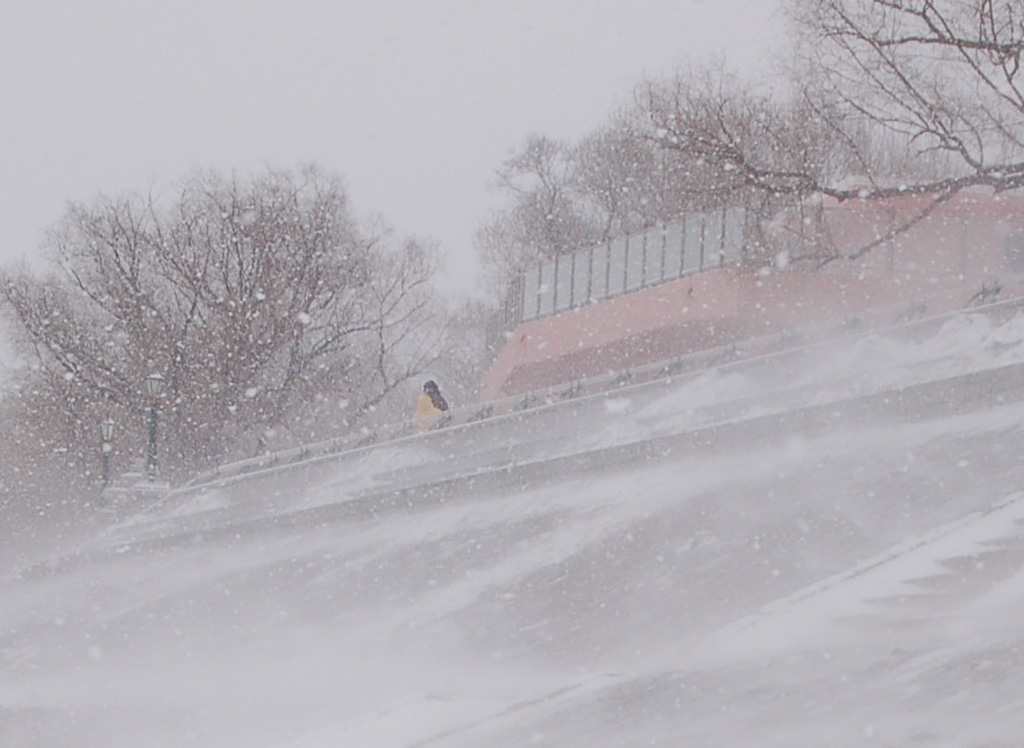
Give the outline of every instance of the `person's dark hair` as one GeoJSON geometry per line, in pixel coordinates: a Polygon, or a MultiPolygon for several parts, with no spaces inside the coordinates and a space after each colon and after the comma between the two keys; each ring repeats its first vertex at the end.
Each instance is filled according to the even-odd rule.
{"type": "Polygon", "coordinates": [[[424,393],[428,394],[434,406],[443,411],[447,411],[449,407],[445,399],[441,394],[437,385],[433,380],[428,380],[423,386],[424,393]]]}

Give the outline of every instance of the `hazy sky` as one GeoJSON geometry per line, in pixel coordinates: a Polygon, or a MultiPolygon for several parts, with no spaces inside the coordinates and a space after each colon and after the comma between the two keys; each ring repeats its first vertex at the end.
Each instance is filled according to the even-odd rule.
{"type": "Polygon", "coordinates": [[[470,240],[496,200],[486,187],[506,154],[533,132],[574,140],[600,125],[643,75],[668,74],[678,65],[722,52],[730,64],[751,71],[765,63],[770,42],[779,37],[775,0],[279,0],[180,0],[159,4],[127,0],[53,0],[43,3],[0,0],[0,139],[0,262],[37,255],[44,231],[63,215],[66,202],[169,184],[197,166],[249,173],[266,167],[289,168],[311,161],[343,175],[358,214],[380,213],[399,233],[434,238],[449,258],[444,287],[465,288],[475,268],[470,240]]]}

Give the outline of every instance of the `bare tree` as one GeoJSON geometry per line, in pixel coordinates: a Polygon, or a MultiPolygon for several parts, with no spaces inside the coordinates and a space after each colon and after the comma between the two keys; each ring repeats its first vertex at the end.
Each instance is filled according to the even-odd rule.
{"type": "Polygon", "coordinates": [[[1024,172],[1021,140],[1024,109],[1018,78],[1022,38],[1021,11],[1015,4],[976,0],[818,0],[790,3],[790,12],[800,32],[800,56],[792,77],[801,94],[784,99],[743,89],[725,77],[679,75],[667,85],[647,85],[640,102],[664,148],[684,148],[733,172],[735,182],[779,194],[823,194],[842,200],[857,197],[877,198],[910,193],[942,194],[974,185],[1002,190],[1020,187],[1024,172]],[[882,143],[886,157],[903,150],[895,170],[871,154],[882,143]],[[918,178],[912,185],[900,180],[917,165],[918,178]]]}
{"type": "Polygon", "coordinates": [[[930,196],[924,207],[853,253],[856,257],[916,224],[953,195],[966,188],[988,188],[999,192],[1024,186],[1024,99],[1020,86],[1020,56],[1024,39],[1024,12],[1018,3],[985,0],[820,0],[813,3],[790,3],[790,12],[801,34],[802,68],[807,71],[806,100],[815,112],[821,112],[840,142],[855,143],[856,132],[867,132],[903,157],[893,159],[896,169],[863,160],[860,184],[846,186],[835,183],[818,185],[819,192],[843,200],[855,197],[874,199],[910,194],[930,196]]]}
{"type": "Polygon", "coordinates": [[[689,186],[691,182],[678,173],[679,159],[667,150],[657,148],[631,120],[630,113],[623,113],[613,117],[610,125],[599,129],[583,139],[574,152],[577,189],[581,201],[590,206],[602,228],[600,240],[604,241],[670,220],[680,214],[691,200],[679,186],[689,186]]]}
{"type": "Polygon", "coordinates": [[[493,306],[478,299],[464,300],[452,313],[449,320],[452,344],[445,356],[434,364],[433,368],[444,383],[451,400],[456,406],[477,402],[480,384],[487,369],[496,357],[505,341],[503,337],[504,328],[493,306]]]}
{"type": "Polygon", "coordinates": [[[115,417],[125,438],[143,444],[146,375],[156,371],[168,381],[163,403],[161,463],[168,477],[181,477],[260,447],[270,434],[296,441],[352,426],[441,351],[444,327],[435,310],[430,282],[435,268],[434,251],[412,240],[396,246],[382,229],[366,230],[352,217],[340,179],[309,166],[299,172],[270,171],[246,181],[209,173],[194,173],[170,198],[99,199],[94,205],[73,205],[50,239],[55,271],[44,279],[24,269],[3,276],[3,292],[21,342],[38,364],[28,386],[44,400],[58,404],[66,427],[49,429],[50,448],[81,449],[86,431],[97,430],[102,419],[115,417]],[[339,402],[349,406],[339,417],[339,402]]]}
{"type": "Polygon", "coordinates": [[[741,204],[755,219],[746,257],[755,263],[771,262],[783,248],[791,260],[805,258],[822,265],[841,257],[856,258],[916,225],[963,188],[1009,190],[1024,186],[1024,98],[1019,79],[1024,33],[1024,12],[1019,3],[988,0],[789,0],[788,9],[796,32],[795,59],[785,79],[771,80],[771,85],[744,83],[718,65],[680,71],[666,79],[644,81],[636,90],[634,107],[614,114],[610,122],[574,146],[532,136],[499,170],[499,183],[510,202],[479,234],[478,244],[499,288],[507,289],[525,265],[692,211],[741,204]],[[886,199],[907,195],[929,197],[862,246],[839,249],[833,240],[823,208],[832,201],[886,199]]]}
{"type": "MultiPolygon", "coordinates": [[[[432,282],[437,266],[436,250],[410,239],[399,251],[382,256],[379,260],[380,265],[367,284],[364,304],[373,322],[367,337],[367,353],[358,358],[359,369],[355,370],[359,405],[355,417],[378,408],[403,384],[449,355],[456,342],[451,339],[448,310],[434,291],[432,282]]],[[[399,419],[406,413],[405,402],[399,400],[393,408],[385,411],[387,420],[399,419]]]]}
{"type": "MultiPolygon", "coordinates": [[[[947,168],[941,176],[911,184],[871,185],[870,196],[911,192],[941,194],[972,186],[987,186],[1001,191],[1024,186],[1024,93],[1021,89],[1020,58],[1024,42],[1024,11],[1018,3],[985,0],[819,0],[813,3],[791,3],[790,12],[803,33],[804,63],[817,74],[810,98],[817,105],[830,105],[839,113],[842,132],[848,131],[843,122],[862,122],[894,134],[909,144],[916,157],[939,154],[947,168]]],[[[836,191],[838,198],[848,194],[836,191]]]]}
{"type": "Polygon", "coordinates": [[[828,179],[838,172],[836,161],[842,158],[829,138],[827,127],[800,102],[787,102],[768,92],[758,92],[719,69],[681,71],[667,80],[646,82],[636,91],[637,105],[647,124],[646,136],[662,149],[679,154],[690,162],[705,167],[699,187],[724,197],[752,189],[774,195],[803,195],[822,190],[828,179]]]}
{"type": "Polygon", "coordinates": [[[922,209],[873,243],[855,249],[856,256],[910,227],[963,188],[988,187],[998,191],[1019,188],[1024,180],[1024,102],[1018,78],[1024,15],[1018,4],[983,0],[794,0],[788,7],[799,33],[798,60],[791,72],[792,94],[786,96],[742,86],[723,74],[680,74],[670,81],[645,84],[637,100],[659,147],[685,153],[714,167],[719,191],[756,193],[775,205],[781,199],[806,211],[808,198],[877,199],[912,194],[932,196],[922,209]]]}
{"type": "Polygon", "coordinates": [[[483,255],[484,263],[497,275],[497,283],[503,286],[524,267],[542,259],[568,253],[599,241],[600,231],[580,200],[573,149],[569,146],[542,136],[531,136],[502,165],[497,174],[495,188],[510,198],[509,206],[495,215],[479,232],[476,241],[483,255]]]}

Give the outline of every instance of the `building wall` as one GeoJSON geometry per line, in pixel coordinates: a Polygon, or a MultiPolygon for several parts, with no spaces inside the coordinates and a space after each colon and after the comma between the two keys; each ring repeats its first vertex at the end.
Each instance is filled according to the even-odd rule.
{"type": "Polygon", "coordinates": [[[481,399],[487,400],[627,367],[640,358],[647,358],[676,347],[690,348],[707,343],[724,320],[738,317],[739,289],[727,269],[695,275],[548,317],[526,321],[514,329],[485,378],[481,390],[481,399]]]}
{"type": "MultiPolygon", "coordinates": [[[[962,274],[980,276],[1005,271],[1007,243],[1013,235],[1019,235],[1024,221],[1024,201],[1016,197],[964,193],[953,197],[907,231],[885,241],[851,264],[860,269],[885,273],[902,272],[917,274],[962,274]]],[[[903,224],[927,208],[929,198],[916,196],[882,201],[855,200],[840,204],[830,203],[825,206],[825,230],[842,254],[848,254],[903,224]]]]}

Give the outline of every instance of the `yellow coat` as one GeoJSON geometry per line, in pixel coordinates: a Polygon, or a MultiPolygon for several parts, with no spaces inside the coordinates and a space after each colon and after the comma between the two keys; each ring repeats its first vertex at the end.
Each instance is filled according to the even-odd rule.
{"type": "Polygon", "coordinates": [[[417,433],[422,433],[427,431],[434,427],[440,418],[443,411],[435,406],[430,396],[425,392],[420,394],[417,402],[413,420],[417,433]]]}

